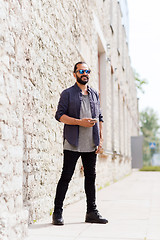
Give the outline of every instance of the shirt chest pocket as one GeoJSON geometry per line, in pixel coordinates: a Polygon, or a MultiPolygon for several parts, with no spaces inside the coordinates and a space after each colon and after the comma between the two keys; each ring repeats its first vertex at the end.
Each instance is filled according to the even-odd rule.
{"type": "Polygon", "coordinates": [[[79,118],[79,111],[80,101],[75,98],[71,97],[69,100],[68,115],[71,117],[79,118]]]}
{"type": "Polygon", "coordinates": [[[91,109],[92,115],[94,118],[98,118],[99,116],[99,103],[97,98],[95,97],[94,97],[91,102],[91,109]]]}
{"type": "Polygon", "coordinates": [[[74,117],[76,116],[74,116],[75,114],[76,109],[76,105],[75,101],[70,101],[68,109],[68,112],[69,116],[74,117]]]}

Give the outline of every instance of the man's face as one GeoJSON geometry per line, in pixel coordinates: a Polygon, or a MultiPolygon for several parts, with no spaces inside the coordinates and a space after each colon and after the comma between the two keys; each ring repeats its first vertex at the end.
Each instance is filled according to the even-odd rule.
{"type": "Polygon", "coordinates": [[[89,80],[89,74],[88,74],[84,71],[85,72],[81,74],[80,72],[82,71],[79,72],[79,70],[88,70],[89,69],[87,65],[85,64],[78,64],[77,66],[76,73],[74,73],[74,77],[76,78],[77,82],[83,85],[87,84],[89,80]]]}

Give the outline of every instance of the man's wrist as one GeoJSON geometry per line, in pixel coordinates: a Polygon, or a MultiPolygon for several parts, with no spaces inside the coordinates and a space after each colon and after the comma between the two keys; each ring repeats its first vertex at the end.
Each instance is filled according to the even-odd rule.
{"type": "Polygon", "coordinates": [[[104,143],[103,142],[103,137],[100,137],[100,142],[104,143]]]}
{"type": "Polygon", "coordinates": [[[75,125],[80,125],[81,119],[76,119],[75,117],[75,125]]]}

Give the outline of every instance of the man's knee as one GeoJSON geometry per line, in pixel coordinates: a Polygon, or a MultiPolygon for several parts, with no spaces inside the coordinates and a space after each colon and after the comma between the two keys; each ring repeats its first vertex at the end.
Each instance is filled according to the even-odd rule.
{"type": "Polygon", "coordinates": [[[69,172],[65,172],[64,174],[63,171],[61,176],[60,181],[68,183],[70,182],[73,174],[69,172]]]}

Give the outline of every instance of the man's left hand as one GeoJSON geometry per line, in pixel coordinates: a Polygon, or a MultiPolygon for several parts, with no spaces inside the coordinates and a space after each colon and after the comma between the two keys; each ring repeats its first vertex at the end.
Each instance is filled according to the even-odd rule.
{"type": "Polygon", "coordinates": [[[95,153],[98,154],[102,154],[103,152],[103,148],[101,144],[100,144],[97,149],[95,153]]]}

